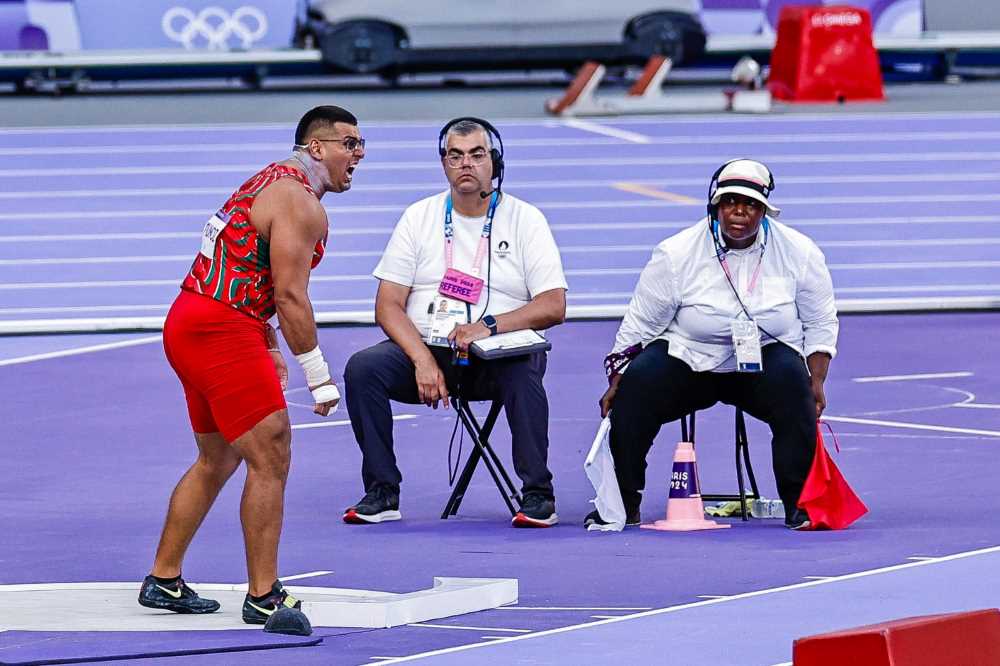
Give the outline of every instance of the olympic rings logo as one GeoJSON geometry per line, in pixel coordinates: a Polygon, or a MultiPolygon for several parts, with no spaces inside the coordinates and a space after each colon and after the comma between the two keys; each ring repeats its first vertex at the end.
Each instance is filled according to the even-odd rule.
{"type": "Polygon", "coordinates": [[[230,48],[230,39],[235,37],[244,49],[249,48],[266,34],[268,29],[267,16],[257,8],[252,6],[243,6],[237,9],[231,14],[224,9],[216,6],[209,6],[196,13],[186,7],[177,6],[165,11],[161,23],[164,34],[170,39],[183,45],[185,49],[206,48],[213,50],[224,50],[230,48]]]}

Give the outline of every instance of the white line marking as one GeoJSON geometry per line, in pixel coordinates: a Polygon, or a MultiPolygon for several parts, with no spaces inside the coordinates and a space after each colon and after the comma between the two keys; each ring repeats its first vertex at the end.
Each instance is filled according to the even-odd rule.
{"type": "MultiPolygon", "coordinates": [[[[66,190],[46,189],[12,190],[0,193],[0,199],[31,199],[151,197],[229,196],[233,190],[228,186],[212,187],[157,187],[100,189],[96,188],[66,190]]],[[[851,175],[791,176],[782,178],[782,185],[848,184],[950,182],[997,182],[1000,178],[1000,172],[978,172],[974,173],[930,174],[881,174],[851,175]]],[[[629,178],[625,184],[618,180],[601,179],[519,180],[508,184],[519,189],[575,189],[600,187],[613,188],[622,185],[670,190],[680,187],[703,187],[703,178],[662,177],[658,178],[629,178]]],[[[442,185],[437,180],[428,182],[355,184],[351,192],[408,192],[439,191],[442,185]]],[[[152,175],[143,173],[133,175],[152,175]]]]}
{"type": "Polygon", "coordinates": [[[315,571],[306,573],[291,575],[284,575],[280,577],[283,582],[286,581],[297,580],[331,574],[334,572],[332,571],[315,571]]]}
{"type": "MultiPolygon", "coordinates": [[[[499,642],[507,643],[531,639],[641,618],[671,613],[744,599],[759,597],[782,592],[832,584],[833,583],[930,565],[942,562],[967,558],[990,553],[1000,552],[1000,545],[979,550],[969,551],[922,562],[912,562],[854,573],[823,580],[810,581],[734,595],[715,600],[707,600],[663,608],[624,616],[541,631],[522,636],[508,637],[499,642]]],[[[471,650],[486,645],[495,645],[491,644],[472,644],[424,652],[397,659],[387,663],[401,663],[429,657],[471,650]]]]}
{"type": "Polygon", "coordinates": [[[930,373],[899,375],[875,376],[853,378],[852,381],[856,383],[866,383],[896,381],[918,380],[931,379],[953,378],[973,376],[973,373],[968,371],[958,371],[956,372],[930,373]]]}
{"type": "Polygon", "coordinates": [[[726,595],[697,595],[696,598],[703,599],[721,599],[726,598],[726,595]]]}
{"type": "Polygon", "coordinates": [[[651,610],[651,607],[567,607],[545,606],[541,607],[521,606],[502,606],[493,610],[519,610],[542,611],[640,611],[651,610]]]}
{"type": "MultiPolygon", "coordinates": [[[[881,143],[948,142],[967,140],[983,141],[1000,138],[1000,132],[987,130],[970,131],[880,132],[876,133],[852,132],[840,132],[767,134],[755,133],[731,134],[676,134],[651,136],[579,119],[569,119],[562,122],[565,126],[633,143],[676,146],[681,145],[750,144],[779,145],[839,143],[855,141],[872,145],[881,143]]],[[[233,142],[219,143],[176,143],[125,145],[97,145],[81,146],[49,145],[61,155],[124,155],[195,153],[216,153],[237,149],[244,151],[266,151],[280,154],[288,149],[288,144],[281,142],[239,142],[235,136],[233,142]]],[[[374,151],[426,150],[426,140],[378,140],[371,138],[369,148],[374,151]]],[[[565,146],[568,142],[566,137],[543,137],[539,138],[509,139],[503,143],[509,147],[536,147],[565,146]]],[[[0,156],[37,156],[39,147],[0,147],[0,156]]],[[[582,146],[609,145],[606,139],[576,139],[571,143],[582,146]]]]}
{"type": "MultiPolygon", "coordinates": [[[[992,161],[1000,159],[1000,152],[993,151],[963,152],[946,151],[910,153],[897,151],[893,152],[854,154],[835,153],[825,154],[784,154],[758,155],[770,164],[805,164],[857,162],[872,163],[957,162],[965,164],[977,161],[992,161]]],[[[88,167],[56,169],[0,169],[1,177],[92,176],[218,173],[246,174],[260,169],[260,164],[186,166],[154,165],[142,167],[88,167]]],[[[689,156],[649,157],[630,156],[626,158],[580,158],[512,159],[507,163],[522,169],[567,166],[639,166],[718,165],[717,157],[689,156]]],[[[417,162],[396,161],[383,163],[366,163],[361,168],[366,171],[431,170],[438,171],[441,166],[435,159],[417,162]]]]}
{"type": "Polygon", "coordinates": [[[979,409],[1000,409],[1000,404],[980,403],[958,403],[950,406],[957,407],[979,409]]]}
{"type": "Polygon", "coordinates": [[[823,419],[829,421],[878,426],[931,431],[982,435],[986,435],[994,437],[1000,437],[1000,431],[951,427],[890,421],[844,417],[840,417],[824,415],[823,419]]]}
{"type": "Polygon", "coordinates": [[[804,576],[801,578],[808,580],[817,580],[821,581],[834,579],[834,577],[828,576],[804,576]]]}
{"type": "Polygon", "coordinates": [[[482,631],[491,631],[517,633],[529,633],[533,630],[525,629],[495,628],[496,627],[480,627],[453,625],[445,625],[426,623],[412,623],[405,626],[432,628],[454,629],[459,630],[482,631]]]}
{"type": "MultiPolygon", "coordinates": [[[[578,130],[600,134],[611,137],[634,143],[643,144],[647,144],[651,141],[650,137],[633,132],[603,125],[593,122],[580,119],[568,119],[563,121],[563,125],[578,130]]],[[[567,142],[563,140],[564,145],[567,142]]],[[[574,140],[575,143],[580,140],[574,140]]]]}
{"type": "Polygon", "coordinates": [[[771,665],[774,666],[794,666],[793,662],[782,662],[777,664],[771,665]]]}
{"type": "MultiPolygon", "coordinates": [[[[1000,194],[971,193],[967,194],[933,194],[844,196],[785,198],[781,200],[782,205],[812,205],[943,203],[995,202],[1000,201],[1000,194]]],[[[206,211],[200,209],[159,209],[145,211],[139,210],[71,211],[17,213],[0,213],[0,220],[16,220],[20,221],[43,220],[128,219],[150,219],[160,217],[186,217],[201,218],[206,211]]],[[[668,207],[692,207],[702,205],[698,202],[685,203],[659,199],[646,198],[623,200],[597,200],[547,201],[534,202],[542,210],[610,209],[668,207]]],[[[405,204],[387,205],[334,206],[325,209],[332,216],[344,215],[398,213],[405,209],[405,204]]]]}
{"type": "Polygon", "coordinates": [[[160,334],[126,341],[94,345],[65,350],[37,354],[0,360],[0,366],[5,366],[77,355],[107,350],[116,349],[158,342],[163,338],[160,334]]]}
{"type": "MultiPolygon", "coordinates": [[[[40,282],[24,283],[8,283],[0,284],[0,290],[39,289],[64,289],[100,287],[104,288],[113,287],[141,287],[150,286],[179,285],[179,279],[150,279],[146,280],[97,281],[40,282]]],[[[365,274],[355,275],[316,275],[310,276],[310,283],[323,282],[370,281],[376,280],[370,275],[365,274]]]]}
{"type": "MultiPolygon", "coordinates": [[[[337,420],[339,421],[319,422],[292,425],[291,430],[300,430],[335,427],[350,425],[350,420],[337,420]]],[[[395,415],[391,418],[395,421],[408,420],[417,418],[417,415],[395,415]]],[[[306,407],[313,407],[310,405],[300,405],[306,407]]]]}

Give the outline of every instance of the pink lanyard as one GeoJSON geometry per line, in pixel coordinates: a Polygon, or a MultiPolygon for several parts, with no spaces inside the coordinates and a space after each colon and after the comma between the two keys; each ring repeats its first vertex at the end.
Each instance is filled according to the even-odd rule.
{"type": "MultiPolygon", "coordinates": [[[[498,201],[498,194],[494,191],[491,197],[487,213],[486,221],[483,227],[473,265],[474,275],[478,276],[481,270],[482,264],[486,254],[493,221],[498,201]]],[[[454,230],[452,219],[453,202],[450,193],[446,201],[445,226],[444,234],[445,238],[446,264],[448,269],[453,268],[453,242],[454,230]]]]}
{"type": "MultiPolygon", "coordinates": [[[[747,298],[751,296],[756,286],[760,273],[762,265],[762,260],[764,252],[764,248],[762,248],[760,252],[757,264],[748,287],[746,294],[747,298]]],[[[725,273],[731,284],[736,284],[731,273],[726,257],[724,256],[720,258],[720,263],[725,273]]]]}

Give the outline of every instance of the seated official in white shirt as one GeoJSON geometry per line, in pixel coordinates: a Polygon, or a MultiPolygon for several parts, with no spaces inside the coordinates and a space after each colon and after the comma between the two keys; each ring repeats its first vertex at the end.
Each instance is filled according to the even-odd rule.
{"type": "Polygon", "coordinates": [[[544,351],[485,362],[469,354],[469,344],[495,334],[525,329],[543,330],[565,321],[567,287],[559,252],[544,215],[535,207],[501,191],[503,176],[503,145],[498,132],[487,121],[461,117],[446,124],[439,134],[439,154],[450,189],[409,206],[403,214],[374,273],[380,282],[376,298],[376,320],[389,339],[353,355],[345,370],[345,397],[354,433],[363,454],[364,498],[345,512],[344,521],[356,524],[400,520],[399,495],[402,477],[394,455],[390,400],[445,408],[460,382],[462,399],[501,399],[511,429],[513,462],[522,483],[522,504],[512,523],[519,527],[547,527],[557,523],[551,472],[547,465],[548,437],[548,401],[542,382],[548,360],[544,351]]]}
{"type": "MultiPolygon", "coordinates": [[[[600,401],[602,416],[611,413],[610,446],[629,524],[637,524],[648,451],[662,425],[721,401],[736,406],[768,424],[772,432],[772,459],[778,492],[786,510],[786,527],[808,530],[808,518],[796,505],[813,460],[816,441],[816,422],[826,406],[824,382],[837,345],[838,323],[831,278],[822,252],[811,239],[774,219],[781,211],[768,200],[775,181],[765,165],[745,158],[725,163],[711,178],[707,218],[658,244],[642,273],[605,365],[610,387],[600,401]]],[[[587,516],[585,524],[605,522],[596,511],[587,516]]]]}

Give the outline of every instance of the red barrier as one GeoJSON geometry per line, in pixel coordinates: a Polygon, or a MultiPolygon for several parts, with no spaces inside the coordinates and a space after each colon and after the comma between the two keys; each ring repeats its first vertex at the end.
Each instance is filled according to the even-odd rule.
{"type": "Polygon", "coordinates": [[[908,618],[831,633],[797,639],[793,645],[793,666],[841,666],[848,664],[864,666],[995,666],[1000,663],[1000,609],[990,609],[969,612],[908,618]]]}
{"type": "Polygon", "coordinates": [[[785,101],[812,102],[884,100],[878,56],[872,41],[872,27],[870,15],[866,10],[848,6],[832,6],[822,7],[790,5],[783,7],[779,19],[777,40],[771,59],[768,86],[774,96],[785,101]]]}

